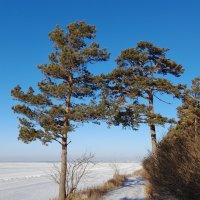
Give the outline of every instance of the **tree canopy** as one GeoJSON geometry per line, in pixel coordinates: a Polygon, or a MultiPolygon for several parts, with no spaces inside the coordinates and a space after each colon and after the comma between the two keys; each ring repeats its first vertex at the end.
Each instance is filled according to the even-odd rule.
{"type": "Polygon", "coordinates": [[[88,65],[98,62],[108,60],[109,54],[106,49],[101,49],[98,43],[89,41],[95,38],[96,34],[96,30],[94,26],[88,25],[83,21],[73,23],[66,27],[66,31],[58,26],[49,34],[50,39],[54,44],[54,50],[49,56],[49,64],[42,64],[38,66],[45,78],[38,83],[38,90],[35,91],[31,86],[27,92],[23,92],[20,86],[16,86],[11,93],[14,98],[20,102],[13,107],[14,112],[20,115],[19,120],[19,139],[26,143],[28,143],[38,139],[44,144],[54,141],[57,141],[62,147],[62,158],[60,184],[59,195],[59,200],[64,200],[66,196],[65,183],[66,178],[67,158],[68,133],[72,131],[81,123],[88,122],[96,118],[93,107],[95,106],[96,89],[98,89],[98,82],[93,74],[89,72],[88,65]]]}
{"type": "Polygon", "coordinates": [[[200,77],[198,77],[193,80],[192,79],[192,84],[191,88],[186,90],[184,96],[182,105],[177,108],[178,112],[179,122],[179,129],[181,125],[182,128],[186,128],[192,127],[194,128],[192,132],[196,133],[193,135],[197,136],[197,134],[200,130],[200,124],[199,126],[200,120],[200,77]]]}
{"type": "Polygon", "coordinates": [[[110,102],[110,105],[119,105],[119,113],[114,112],[113,123],[118,125],[121,124],[125,127],[130,127],[134,129],[139,126],[140,123],[147,123],[150,127],[153,145],[153,149],[155,149],[156,143],[155,125],[163,125],[174,121],[154,112],[154,98],[164,101],[157,95],[168,94],[174,96],[172,97],[180,98],[185,87],[184,85],[179,84],[175,85],[163,76],[172,75],[178,78],[184,71],[182,65],[178,64],[174,61],[167,58],[166,54],[169,49],[156,47],[153,43],[143,41],[138,43],[136,47],[123,50],[116,60],[117,66],[111,73],[102,76],[105,78],[104,91],[107,95],[103,95],[102,102],[110,102]]]}

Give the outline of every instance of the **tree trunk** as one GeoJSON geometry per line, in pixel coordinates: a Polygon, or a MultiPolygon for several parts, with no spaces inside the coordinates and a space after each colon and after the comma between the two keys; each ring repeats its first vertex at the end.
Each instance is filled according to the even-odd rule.
{"type": "MultiPolygon", "coordinates": [[[[67,140],[67,129],[69,126],[69,121],[66,117],[64,124],[63,134],[62,139],[62,145],[61,162],[61,171],[60,176],[59,193],[59,200],[65,200],[66,196],[66,187],[67,165],[67,145],[68,147],[67,140]]],[[[69,111],[69,108],[70,96],[69,96],[66,103],[66,112],[68,115],[69,111]]]]}
{"type": "MultiPolygon", "coordinates": [[[[64,126],[62,140],[62,147],[61,164],[60,182],[59,187],[59,200],[65,200],[66,196],[66,182],[67,176],[66,178],[67,172],[67,149],[68,145],[67,140],[67,134],[70,123],[68,118],[66,115],[64,122],[64,126]]],[[[69,78],[69,84],[70,88],[68,92],[67,90],[68,95],[66,101],[66,109],[65,107],[66,114],[69,114],[70,112],[70,103],[72,92],[72,75],[70,75],[69,78]]],[[[68,188],[67,189],[68,191],[68,188]]]]}
{"type": "MultiPolygon", "coordinates": [[[[151,123],[149,124],[151,137],[152,147],[152,152],[155,153],[157,148],[156,134],[155,125],[156,124],[151,123]]],[[[153,114],[154,114],[153,99],[153,95],[151,92],[149,95],[149,109],[150,115],[153,114]]]]}
{"type": "Polygon", "coordinates": [[[151,140],[152,142],[152,152],[155,153],[157,148],[157,144],[156,137],[155,125],[150,125],[151,140]]]}
{"type": "Polygon", "coordinates": [[[61,162],[61,171],[60,176],[59,191],[59,200],[65,200],[66,196],[66,180],[67,164],[67,137],[63,137],[62,140],[62,147],[61,162]]]}

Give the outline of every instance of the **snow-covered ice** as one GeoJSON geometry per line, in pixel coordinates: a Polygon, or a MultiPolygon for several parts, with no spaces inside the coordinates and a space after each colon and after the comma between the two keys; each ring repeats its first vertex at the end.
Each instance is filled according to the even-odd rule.
{"type": "MultiPolygon", "coordinates": [[[[53,163],[13,163],[0,163],[0,200],[48,200],[52,198],[57,196],[58,192],[58,185],[53,181],[51,177],[51,172],[52,174],[54,168],[53,163]]],[[[111,178],[113,174],[113,170],[110,163],[97,163],[94,167],[90,169],[90,173],[88,177],[80,183],[79,188],[84,188],[93,186],[101,184],[111,178]]],[[[141,168],[141,163],[116,163],[121,173],[130,173],[141,168]]]]}

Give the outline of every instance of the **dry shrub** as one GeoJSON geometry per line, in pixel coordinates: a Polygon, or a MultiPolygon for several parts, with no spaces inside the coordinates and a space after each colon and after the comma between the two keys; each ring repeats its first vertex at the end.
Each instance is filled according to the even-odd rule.
{"type": "Polygon", "coordinates": [[[200,137],[195,138],[192,134],[191,130],[179,130],[173,129],[166,138],[161,141],[155,154],[153,156],[152,154],[144,160],[143,165],[146,172],[145,178],[149,181],[149,186],[147,190],[148,195],[150,199],[173,199],[173,197],[183,200],[200,200],[200,137]]]}
{"type": "MultiPolygon", "coordinates": [[[[82,181],[89,176],[90,169],[96,164],[92,161],[94,157],[94,155],[85,153],[80,157],[75,159],[71,159],[71,160],[72,161],[67,163],[66,180],[66,200],[73,200],[76,196],[76,192],[81,181],[82,181]]],[[[60,172],[61,174],[60,168],[56,165],[54,165],[53,170],[51,174],[51,178],[58,184],[60,183],[60,172]]]]}

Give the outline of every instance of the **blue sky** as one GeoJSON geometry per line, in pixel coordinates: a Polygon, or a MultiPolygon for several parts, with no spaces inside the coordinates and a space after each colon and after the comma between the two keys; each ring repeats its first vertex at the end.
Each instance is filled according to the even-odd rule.
{"type": "MultiPolygon", "coordinates": [[[[1,90],[0,101],[0,161],[25,160],[23,161],[40,160],[52,160],[59,159],[60,155],[60,146],[54,143],[46,147],[37,142],[27,145],[17,140],[18,130],[18,125],[17,116],[13,114],[11,107],[15,103],[10,95],[10,91],[15,85],[19,84],[25,89],[29,86],[35,86],[42,76],[36,66],[39,64],[48,63],[48,55],[52,50],[52,43],[49,41],[48,34],[58,23],[63,27],[74,21],[84,20],[88,23],[96,26],[97,32],[97,41],[111,52],[111,60],[103,64],[95,64],[92,68],[92,72],[97,73],[110,72],[115,66],[114,61],[123,49],[134,47],[138,41],[144,40],[152,42],[161,47],[170,48],[169,57],[185,67],[185,71],[184,75],[177,79],[169,77],[175,84],[179,82],[189,84],[194,77],[199,76],[200,72],[200,61],[199,57],[200,37],[200,28],[199,24],[200,20],[200,2],[197,0],[168,0],[164,1],[158,0],[103,0],[99,1],[85,0],[62,1],[40,0],[0,0],[0,66],[1,70],[0,75],[0,86],[1,90]]],[[[130,130],[122,130],[121,127],[112,127],[108,129],[105,124],[97,125],[87,124],[80,128],[70,135],[72,141],[69,152],[71,156],[78,155],[85,151],[94,153],[97,159],[108,160],[134,160],[143,157],[151,148],[150,136],[148,127],[144,126],[138,131],[134,132],[130,130]]],[[[176,117],[176,108],[181,102],[164,96],[164,98],[172,102],[172,105],[167,105],[159,102],[156,107],[156,111],[170,117],[176,117]]],[[[166,128],[158,128],[158,138],[161,138],[166,132],[166,128]]]]}

